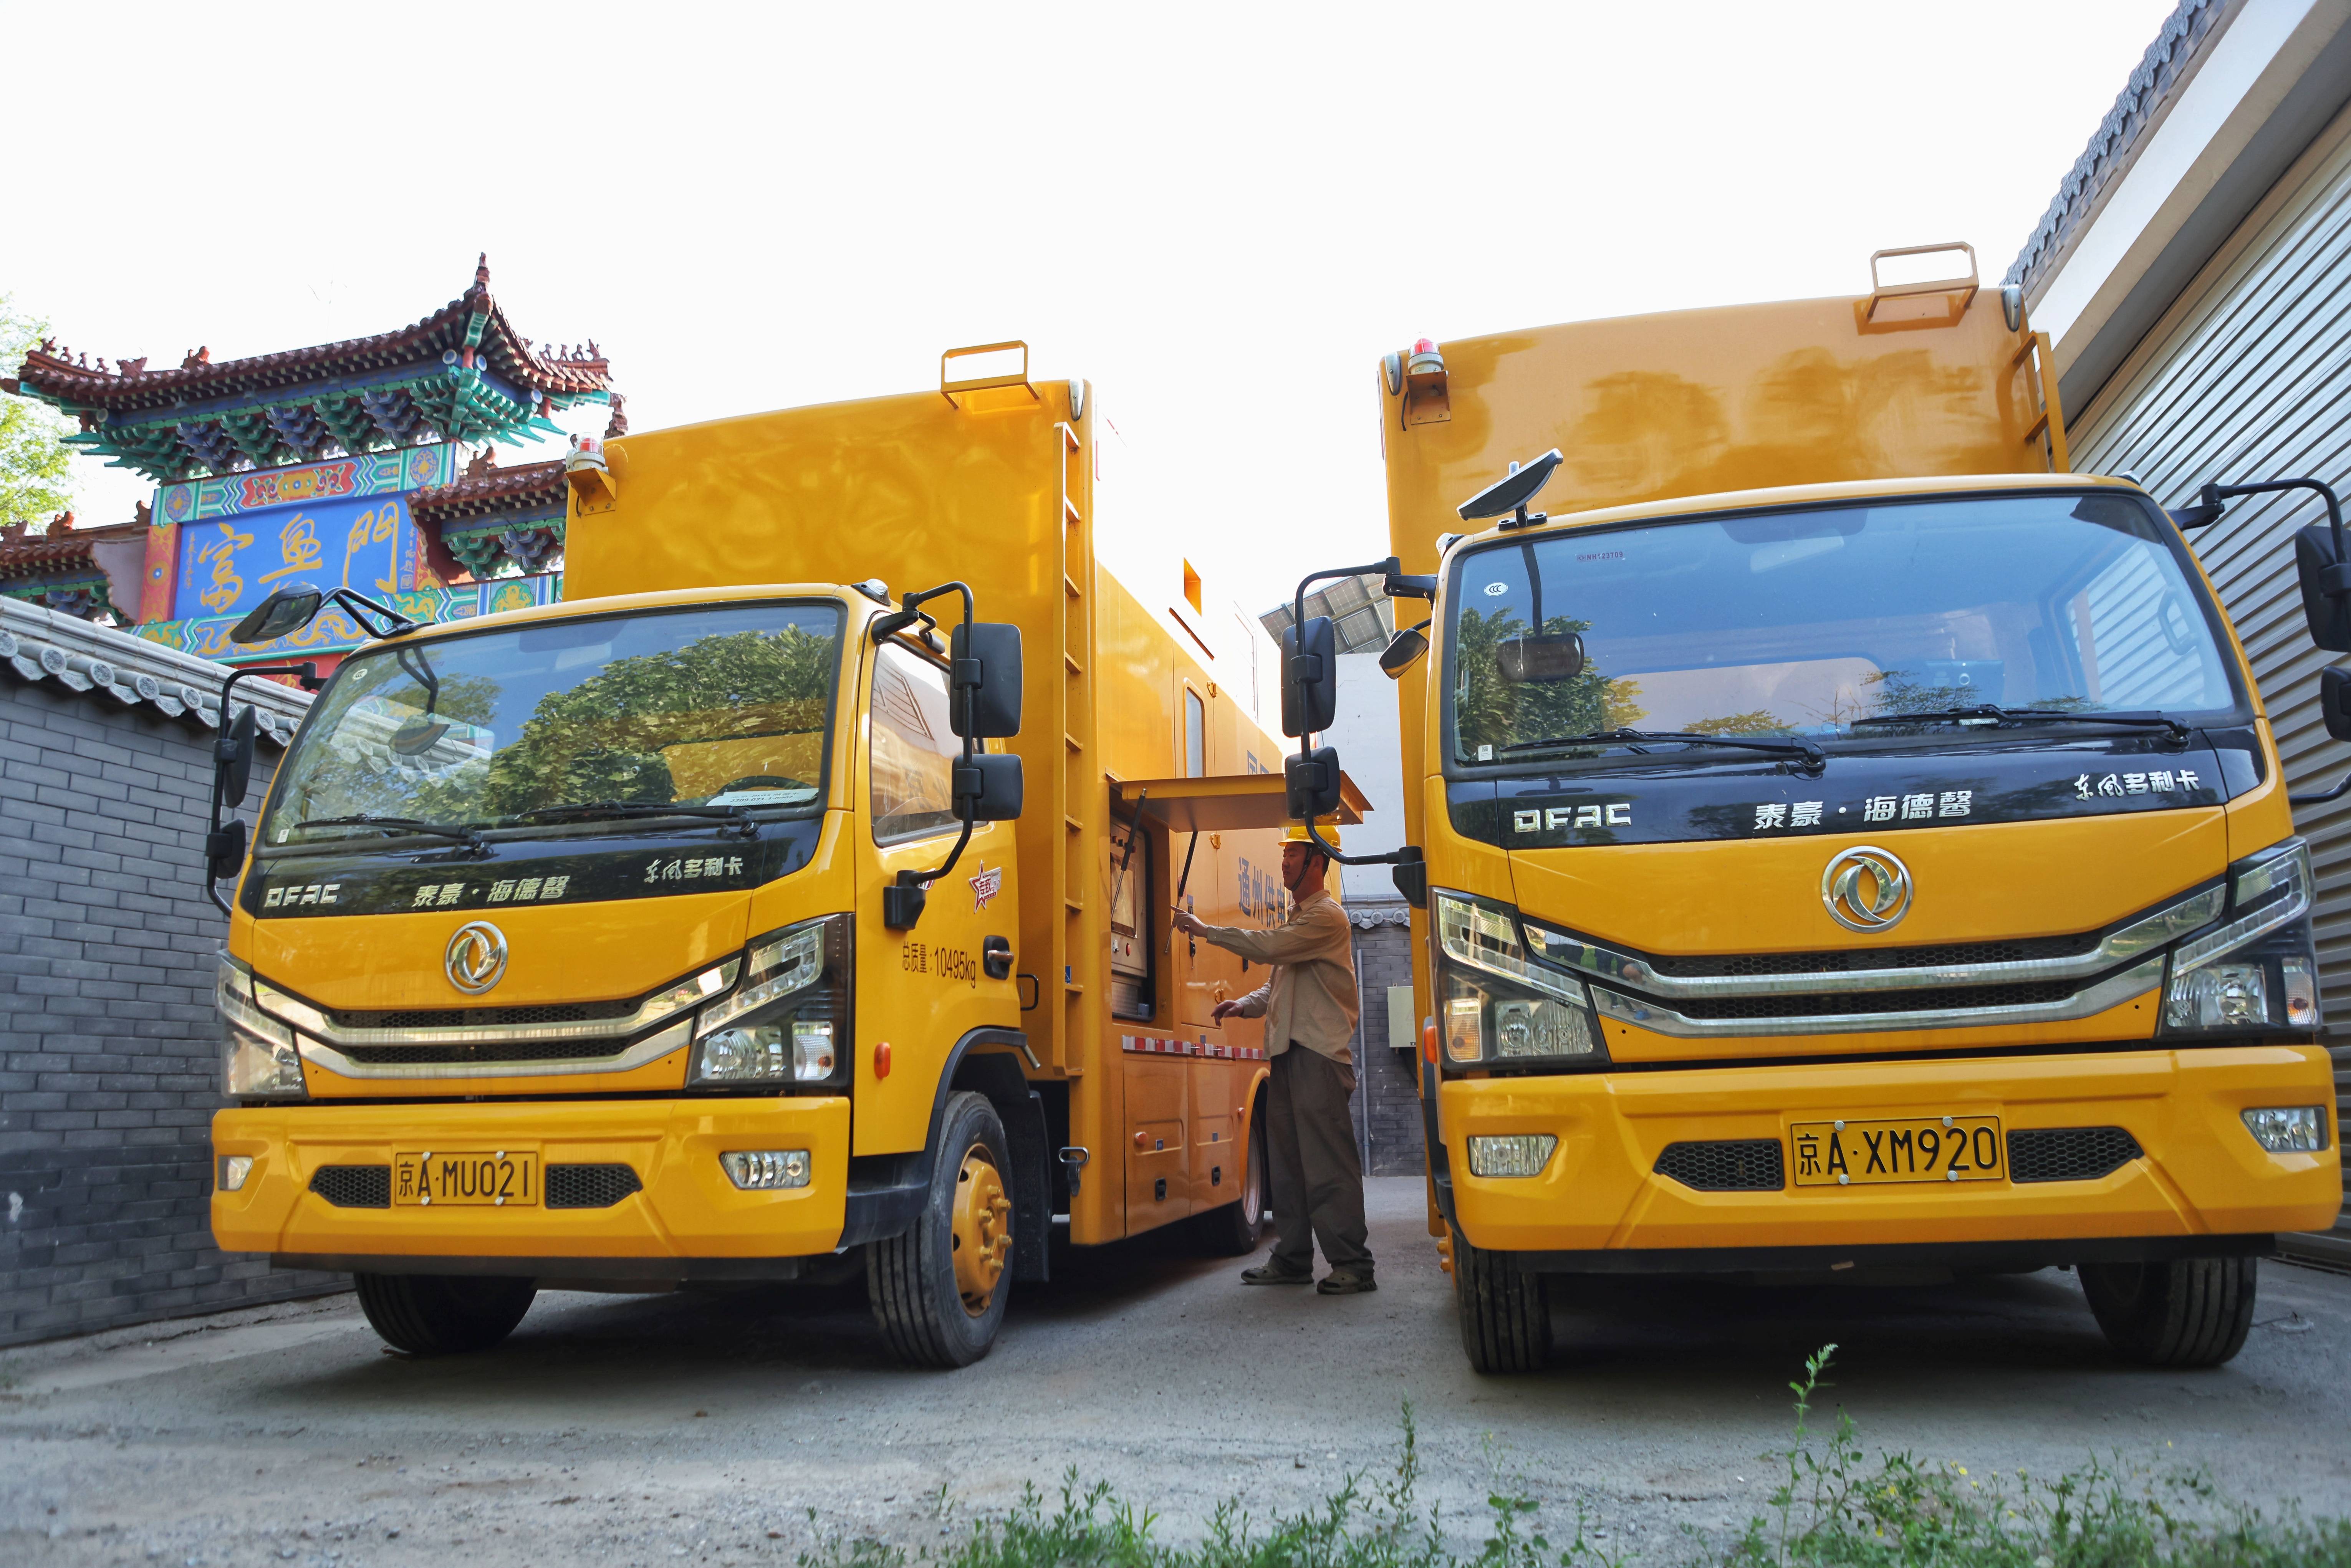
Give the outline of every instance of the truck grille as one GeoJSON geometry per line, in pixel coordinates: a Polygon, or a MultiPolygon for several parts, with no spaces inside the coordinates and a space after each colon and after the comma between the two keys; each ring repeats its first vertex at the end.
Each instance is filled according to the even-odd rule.
{"type": "Polygon", "coordinates": [[[1777,1139],[1675,1142],[1659,1155],[1654,1170],[1695,1189],[1707,1191],[1781,1190],[1784,1185],[1782,1145],[1777,1139]]]}
{"type": "Polygon", "coordinates": [[[347,1046],[341,1052],[353,1061],[367,1065],[446,1065],[590,1060],[618,1055],[629,1048],[628,1040],[601,1040],[588,1042],[571,1040],[390,1046],[347,1046]]]}
{"type": "Polygon", "coordinates": [[[337,1030],[386,1030],[511,1028],[595,1022],[628,1017],[641,1005],[636,999],[612,1001],[480,1009],[408,1009],[382,1011],[327,1011],[324,1015],[337,1030]]]}
{"type": "Polygon", "coordinates": [[[1644,960],[1656,973],[1675,977],[1754,977],[1817,973],[1855,973],[1911,967],[1949,967],[1999,963],[2043,961],[2089,953],[2098,946],[2097,932],[2060,936],[1967,944],[1783,953],[1697,956],[1647,956],[1644,960]]]}
{"type": "Polygon", "coordinates": [[[308,1188],[334,1207],[350,1208],[389,1208],[392,1189],[390,1166],[383,1165],[323,1166],[315,1171],[308,1188]]]}
{"type": "Polygon", "coordinates": [[[568,1164],[548,1166],[545,1177],[546,1204],[549,1208],[581,1209],[608,1207],[642,1190],[642,1182],[633,1168],[624,1164],[568,1164]]]}
{"type": "Polygon", "coordinates": [[[2142,1157],[2143,1150],[2129,1132],[2116,1127],[2013,1130],[2007,1134],[2011,1180],[2019,1184],[2095,1179],[2108,1175],[2131,1161],[2142,1157]]]}
{"type": "Polygon", "coordinates": [[[1678,1012],[1692,1019],[1750,1019],[1872,1015],[2003,1006],[2046,1006],[2064,1002],[2074,995],[2077,988],[2063,984],[2045,983],[2015,986],[1959,987],[1852,993],[1814,993],[1687,999],[1677,1004],[1678,1012]]]}

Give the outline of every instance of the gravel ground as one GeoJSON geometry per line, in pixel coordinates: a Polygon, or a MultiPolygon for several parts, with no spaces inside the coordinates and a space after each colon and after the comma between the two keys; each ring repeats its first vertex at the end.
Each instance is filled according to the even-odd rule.
{"type": "Polygon", "coordinates": [[[1975,1466],[2053,1471],[2096,1455],[2206,1467],[2236,1497],[2351,1513],[2351,1279],[2270,1262],[2254,1335],[2236,1363],[2212,1373],[2147,1373],[2111,1361],[2070,1275],[2052,1272],[1938,1287],[1776,1287],[1627,1281],[1582,1287],[1557,1312],[1561,1353],[1541,1376],[1487,1381],[1467,1369],[1414,1178],[1371,1183],[1380,1292],[1349,1299],[1239,1286],[1239,1260],[1205,1260],[1157,1240],[1075,1255],[1051,1286],[1022,1289],[992,1357],[957,1375],[906,1372],[885,1361],[855,1290],[636,1298],[547,1294],[507,1346],[477,1357],[410,1362],[384,1352],[348,1296],[120,1332],[0,1355],[0,1563],[408,1565],[791,1561],[822,1532],[918,1544],[1074,1467],[1159,1511],[1163,1536],[1190,1537],[1228,1497],[1259,1515],[1311,1504],[1353,1469],[1387,1470],[1399,1452],[1403,1403],[1416,1415],[1429,1500],[1473,1521],[1498,1478],[1539,1499],[1554,1538],[1583,1501],[1619,1550],[1678,1562],[1687,1528],[1718,1540],[1761,1509],[1790,1425],[1786,1381],[1821,1343],[1842,1345],[1829,1398],[1852,1411],[1865,1443],[1975,1466]]]}

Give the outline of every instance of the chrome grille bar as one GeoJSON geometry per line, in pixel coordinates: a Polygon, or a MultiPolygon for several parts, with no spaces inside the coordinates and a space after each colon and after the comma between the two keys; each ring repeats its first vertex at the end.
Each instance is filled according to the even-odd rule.
{"type": "Polygon", "coordinates": [[[1637,989],[1647,997],[1688,1000],[1834,993],[1887,992],[1930,988],[2065,982],[2098,976],[2146,955],[2220,917],[2226,890],[2216,886],[2178,901],[2109,933],[2088,951],[2049,958],[1761,976],[1677,976],[1659,973],[1646,957],[1525,921],[1530,943],[1547,961],[1601,981],[1637,989]]]}
{"type": "MultiPolygon", "coordinates": [[[[1643,998],[1626,995],[1595,984],[1590,988],[1601,1015],[1631,1026],[1677,1038],[1706,1039],[1865,1034],[1935,1029],[2064,1022],[2090,1017],[2156,990],[2162,982],[2166,960],[2160,954],[2062,999],[2051,1002],[1752,1019],[1697,1019],[1643,998]]],[[[2033,977],[2048,979],[2045,969],[2033,977]]]]}

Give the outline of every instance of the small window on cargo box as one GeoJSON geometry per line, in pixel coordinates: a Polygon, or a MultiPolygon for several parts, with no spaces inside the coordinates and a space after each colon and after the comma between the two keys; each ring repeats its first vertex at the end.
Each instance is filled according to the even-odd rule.
{"type": "Polygon", "coordinates": [[[871,707],[871,802],[875,842],[885,843],[960,826],[952,808],[952,768],[962,748],[949,724],[947,677],[943,669],[893,643],[883,643],[876,652],[871,707]]]}
{"type": "Polygon", "coordinates": [[[1203,700],[1199,695],[1187,686],[1185,690],[1185,777],[1203,778],[1206,772],[1205,711],[1203,700]]]}

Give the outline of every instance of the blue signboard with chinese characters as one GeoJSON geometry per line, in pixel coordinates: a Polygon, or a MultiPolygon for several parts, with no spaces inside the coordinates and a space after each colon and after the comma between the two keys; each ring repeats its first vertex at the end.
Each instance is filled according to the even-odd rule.
{"type": "Polygon", "coordinates": [[[322,588],[344,586],[381,600],[416,584],[417,546],[402,494],[340,497],[273,507],[182,526],[175,608],[181,617],[236,615],[256,604],[281,584],[305,582],[322,588]]]}

